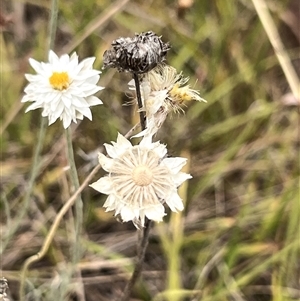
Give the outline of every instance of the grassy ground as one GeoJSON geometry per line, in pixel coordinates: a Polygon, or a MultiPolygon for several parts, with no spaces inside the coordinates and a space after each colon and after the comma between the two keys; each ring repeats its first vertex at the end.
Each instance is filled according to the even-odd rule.
{"type": "MultiPolygon", "coordinates": [[[[300,248],[299,227],[300,205],[299,182],[299,101],[292,96],[290,87],[252,2],[243,0],[150,1],[66,0],[59,3],[58,28],[54,50],[58,53],[77,51],[81,59],[90,56],[97,56],[94,68],[101,69],[103,52],[109,47],[112,40],[122,36],[131,36],[136,32],[152,30],[172,45],[167,62],[189,77],[192,85],[208,103],[192,103],[187,105],[185,114],[169,117],[157,138],[167,145],[171,155],[189,158],[187,170],[194,178],[179,188],[185,203],[185,211],[181,214],[168,213],[163,223],[157,224],[152,228],[142,277],[135,287],[131,300],[208,301],[291,301],[300,299],[300,248]]],[[[50,1],[44,0],[10,1],[4,0],[1,4],[1,93],[0,97],[1,115],[1,274],[8,279],[10,300],[18,300],[21,270],[25,260],[39,251],[58,211],[73,193],[69,190],[64,132],[59,121],[47,129],[46,136],[39,165],[40,169],[28,206],[24,202],[32,162],[40,125],[40,110],[24,114],[26,106],[20,103],[25,83],[24,73],[31,73],[27,58],[45,60],[50,1]]],[[[102,207],[106,197],[87,187],[82,194],[84,205],[84,230],[81,236],[82,258],[76,266],[77,276],[72,275],[74,217],[71,209],[65,216],[45,257],[33,264],[26,276],[27,300],[65,300],[96,301],[117,300],[132,270],[136,252],[137,232],[131,223],[118,223],[111,213],[105,213],[102,207]]],[[[127,102],[129,75],[105,69],[98,84],[106,87],[99,95],[105,105],[92,108],[93,122],[85,120],[73,128],[75,157],[81,183],[95,165],[94,154],[103,144],[115,139],[118,131],[125,134],[137,120],[133,107],[122,105],[127,102]]],[[[299,41],[299,5],[297,1],[267,1],[277,30],[296,71],[300,71],[299,41]]],[[[101,170],[93,180],[104,174],[101,170]]]]}

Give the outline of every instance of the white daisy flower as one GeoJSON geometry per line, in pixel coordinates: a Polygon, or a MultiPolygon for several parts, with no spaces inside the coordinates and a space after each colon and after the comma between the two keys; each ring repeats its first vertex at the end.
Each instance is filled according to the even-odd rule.
{"type": "MultiPolygon", "coordinates": [[[[162,64],[142,76],[141,77],[141,94],[144,107],[141,109],[146,112],[147,122],[147,128],[133,137],[150,136],[156,134],[170,112],[173,111],[177,112],[182,110],[181,106],[183,102],[185,102],[193,100],[206,102],[200,95],[198,91],[190,88],[190,87],[187,83],[190,78],[183,77],[182,73],[177,73],[176,69],[168,65],[162,64]]],[[[129,82],[129,89],[135,90],[135,85],[133,80],[129,82]]]]}
{"type": "Polygon", "coordinates": [[[99,161],[103,169],[110,173],[106,176],[101,178],[90,186],[101,193],[109,195],[104,205],[107,211],[115,210],[115,215],[120,214],[122,220],[126,222],[131,220],[137,228],[144,226],[145,221],[145,217],[158,222],[162,221],[165,211],[163,204],[166,203],[172,211],[181,211],[184,209],[182,201],[178,194],[177,187],[192,176],[179,171],[185,165],[187,159],[179,157],[175,158],[166,158],[167,151],[166,146],[158,142],[152,143],[150,137],[144,137],[140,144],[134,146],[123,136],[119,134],[116,143],[112,141],[112,145],[104,144],[109,157],[99,153],[99,161]]]}
{"type": "Polygon", "coordinates": [[[78,55],[74,52],[70,57],[66,53],[59,58],[53,51],[49,51],[49,63],[39,62],[31,58],[29,62],[32,67],[36,72],[36,75],[26,74],[25,77],[29,82],[28,86],[24,89],[25,94],[21,101],[25,102],[29,101],[33,103],[27,108],[26,112],[39,108],[43,108],[42,117],[49,117],[49,126],[59,118],[63,121],[64,128],[69,127],[72,121],[76,123],[78,119],[82,120],[84,116],[92,120],[90,106],[101,104],[103,101],[92,95],[104,88],[96,85],[100,77],[100,71],[92,69],[95,57],[87,58],[78,64],[78,55]]]}

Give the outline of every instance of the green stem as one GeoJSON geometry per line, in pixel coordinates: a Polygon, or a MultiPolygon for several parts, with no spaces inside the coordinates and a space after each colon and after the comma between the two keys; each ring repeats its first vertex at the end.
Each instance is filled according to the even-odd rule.
{"type": "MultiPolygon", "coordinates": [[[[83,203],[80,195],[79,195],[76,200],[75,205],[75,237],[73,251],[73,263],[76,264],[80,259],[81,253],[80,236],[81,238],[83,219],[83,203]]],[[[72,136],[71,129],[70,127],[65,131],[66,133],[67,147],[67,153],[70,169],[71,182],[73,186],[75,191],[80,187],[79,183],[77,171],[74,158],[74,153],[72,143],[72,136]]]]}
{"type": "MultiPolygon", "coordinates": [[[[40,169],[40,156],[45,136],[47,125],[47,118],[41,117],[41,123],[38,138],[37,144],[35,149],[31,171],[30,178],[24,199],[21,213],[17,219],[17,223],[11,227],[6,240],[2,246],[2,250],[4,250],[10,238],[15,232],[19,227],[20,222],[22,221],[27,211],[32,194],[33,189],[36,178],[40,169]]],[[[48,28],[49,46],[48,44],[47,54],[54,45],[57,27],[58,5],[58,0],[52,0],[51,4],[51,8],[49,24],[48,28]]],[[[25,272],[21,278],[20,293],[20,299],[21,301],[25,299],[25,280],[26,274],[25,272]]]]}
{"type": "Polygon", "coordinates": [[[48,55],[48,51],[52,49],[54,47],[56,34],[57,27],[58,11],[58,1],[60,0],[52,0],[51,5],[51,13],[49,23],[48,31],[49,43],[47,51],[47,55],[48,55]]]}
{"type": "Polygon", "coordinates": [[[12,223],[7,232],[6,237],[4,241],[1,245],[0,253],[2,254],[4,251],[11,238],[18,229],[20,224],[23,220],[29,206],[35,181],[40,168],[40,155],[42,148],[44,140],[46,130],[47,126],[47,119],[42,117],[41,121],[40,130],[38,135],[38,139],[36,147],[34,151],[34,155],[30,174],[30,178],[27,186],[25,195],[19,215],[16,219],[16,223],[12,223]]]}

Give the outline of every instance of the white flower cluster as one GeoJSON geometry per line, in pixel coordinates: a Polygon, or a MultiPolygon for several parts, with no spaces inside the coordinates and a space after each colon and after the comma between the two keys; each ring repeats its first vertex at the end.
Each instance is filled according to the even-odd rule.
{"type": "MultiPolygon", "coordinates": [[[[141,110],[145,112],[148,126],[134,137],[144,137],[138,145],[133,145],[123,136],[119,134],[116,142],[105,145],[108,156],[99,153],[99,161],[102,167],[108,174],[89,186],[108,196],[104,206],[107,211],[115,210],[115,215],[120,215],[123,221],[132,221],[137,228],[143,227],[145,223],[145,218],[160,222],[165,214],[164,204],[168,205],[173,212],[184,210],[182,201],[177,192],[178,187],[192,176],[179,170],[187,163],[185,158],[178,157],[174,158],[167,157],[167,151],[166,146],[158,142],[152,142],[152,138],[161,127],[170,112],[182,110],[181,106],[183,102],[192,100],[205,101],[196,90],[191,89],[187,83],[188,79],[177,73],[176,69],[160,62],[154,69],[139,75],[143,106],[141,110]]],[[[82,120],[84,116],[92,120],[90,106],[102,104],[101,100],[93,95],[104,88],[97,85],[101,72],[93,69],[94,58],[88,58],[79,63],[75,52],[70,56],[66,54],[58,57],[53,51],[49,51],[49,63],[40,63],[33,59],[29,60],[31,67],[36,71],[35,75],[25,74],[29,83],[25,90],[25,94],[21,102],[33,102],[26,111],[42,108],[42,117],[48,117],[49,125],[55,122],[58,118],[63,121],[64,128],[68,128],[72,121],[76,123],[78,119],[82,120]]],[[[131,90],[137,89],[132,80],[128,85],[131,90]]]]}
{"type": "MultiPolygon", "coordinates": [[[[112,142],[112,145],[105,145],[109,157],[99,154],[99,161],[103,168],[109,174],[91,185],[96,190],[109,196],[104,205],[107,211],[115,210],[115,215],[120,215],[123,221],[132,221],[137,228],[144,226],[145,218],[158,222],[162,221],[165,211],[163,204],[167,204],[171,210],[176,212],[184,209],[182,201],[178,194],[177,189],[185,180],[190,179],[191,175],[179,171],[186,163],[186,158],[167,158],[167,151],[166,146],[157,142],[152,144],[152,138],[160,128],[170,112],[182,110],[180,105],[185,101],[205,101],[196,90],[191,89],[187,83],[188,79],[177,73],[176,68],[163,64],[140,76],[141,84],[140,83],[143,105],[142,110],[146,112],[147,122],[147,128],[133,137],[144,137],[138,146],[133,146],[129,141],[119,134],[117,142],[112,142]]],[[[135,85],[133,80],[128,83],[131,90],[135,90],[135,85]]]]}

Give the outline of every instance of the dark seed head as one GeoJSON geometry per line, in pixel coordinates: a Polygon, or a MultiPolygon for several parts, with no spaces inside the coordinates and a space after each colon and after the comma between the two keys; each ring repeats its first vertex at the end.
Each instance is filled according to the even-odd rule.
{"type": "Polygon", "coordinates": [[[121,37],[111,43],[112,48],[106,51],[103,56],[103,68],[117,68],[119,72],[124,71],[131,72],[140,74],[148,72],[160,63],[165,61],[165,57],[170,47],[168,43],[162,42],[161,38],[151,31],[150,31],[139,34],[137,34],[132,38],[126,37],[128,38],[121,37]]]}
{"type": "Polygon", "coordinates": [[[6,289],[8,288],[8,284],[6,279],[3,277],[0,279],[0,294],[3,294],[1,295],[6,296],[6,289]]]}

